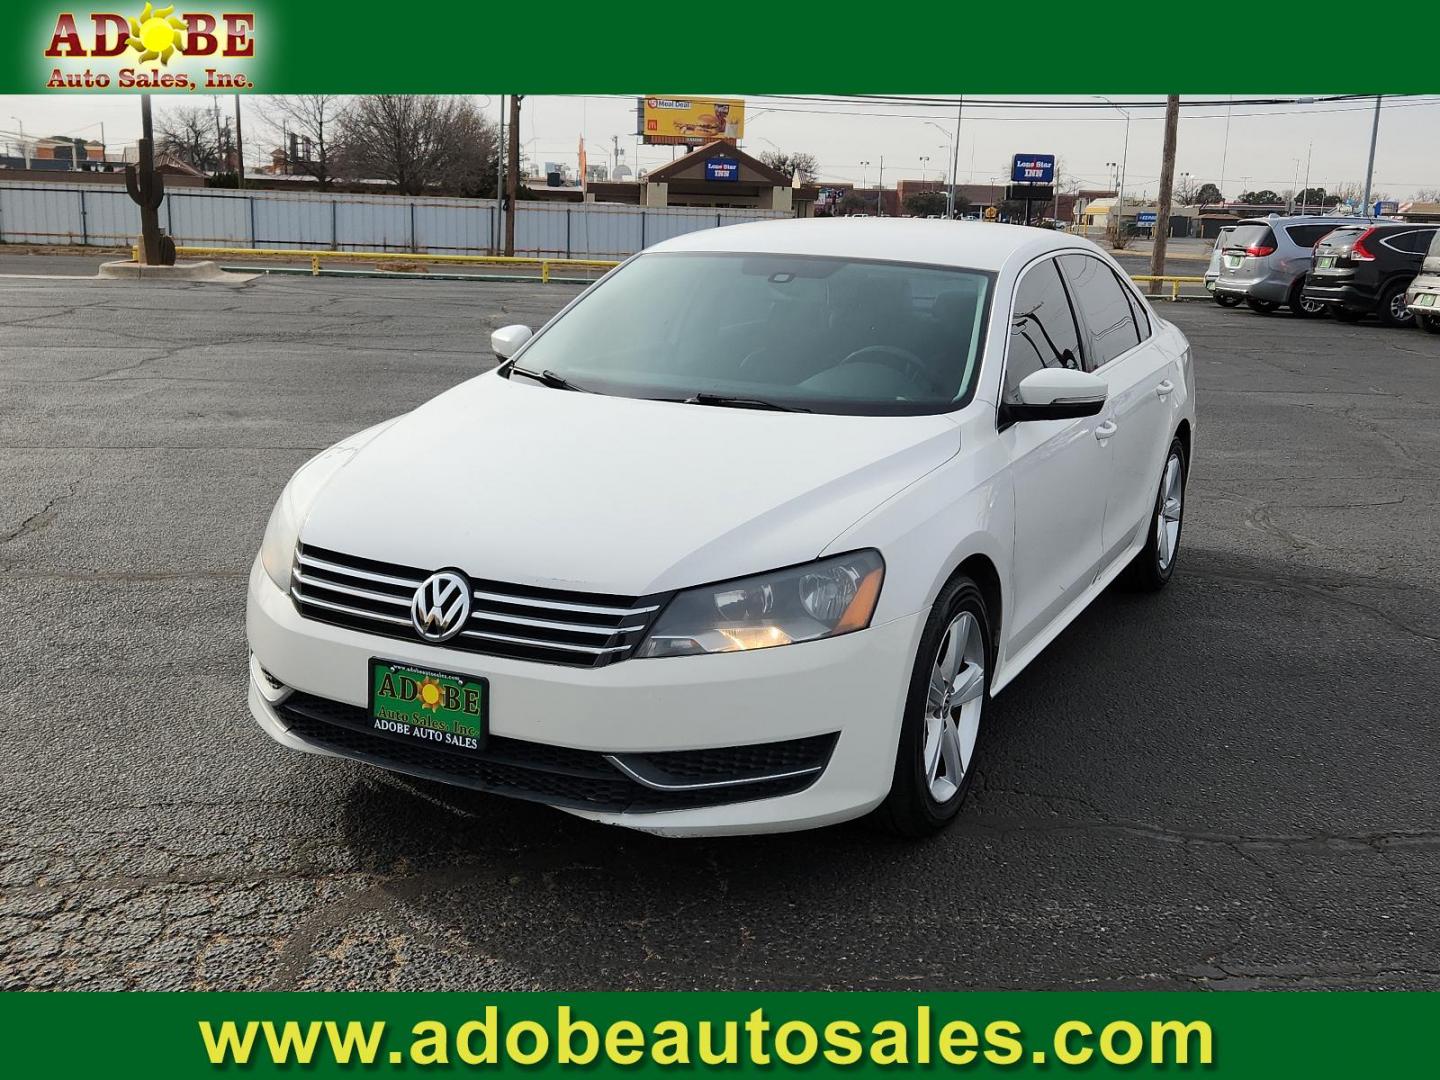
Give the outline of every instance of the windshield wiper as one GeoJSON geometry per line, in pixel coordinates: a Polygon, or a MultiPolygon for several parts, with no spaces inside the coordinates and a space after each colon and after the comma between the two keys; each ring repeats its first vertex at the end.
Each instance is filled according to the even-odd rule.
{"type": "Polygon", "coordinates": [[[679,399],[684,403],[710,406],[793,412],[810,412],[808,409],[765,399],[699,392],[686,399],[679,399]]]}
{"type": "Polygon", "coordinates": [[[548,369],[538,372],[515,366],[510,366],[509,374],[520,374],[551,388],[563,390],[588,393],[592,392],[572,382],[560,375],[548,369]]]}

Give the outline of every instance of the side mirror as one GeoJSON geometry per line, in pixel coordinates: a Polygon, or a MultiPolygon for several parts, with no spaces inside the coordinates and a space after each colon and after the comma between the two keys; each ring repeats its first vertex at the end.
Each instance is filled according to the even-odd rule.
{"type": "Polygon", "coordinates": [[[503,361],[507,360],[533,336],[533,332],[527,325],[515,324],[496,329],[492,334],[491,339],[492,351],[498,360],[503,361]]]}
{"type": "Polygon", "coordinates": [[[1001,406],[1002,422],[1073,419],[1096,415],[1102,410],[1108,393],[1108,385],[1104,379],[1092,373],[1064,368],[1043,368],[1025,377],[1017,387],[1018,403],[1006,403],[1001,406]]]}

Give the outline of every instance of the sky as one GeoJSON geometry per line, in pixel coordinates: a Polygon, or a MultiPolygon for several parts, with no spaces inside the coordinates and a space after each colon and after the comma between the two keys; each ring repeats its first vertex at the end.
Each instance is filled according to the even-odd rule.
{"type": "MultiPolygon", "coordinates": [[[[1184,98],[1178,137],[1177,173],[1220,184],[1226,197],[1265,188],[1283,192],[1303,185],[1308,164],[1311,187],[1363,182],[1373,116],[1373,99],[1258,106],[1224,104],[1225,94],[1184,98]]],[[[1055,153],[1063,173],[1087,187],[1104,188],[1113,184],[1111,162],[1125,161],[1126,191],[1153,197],[1159,182],[1164,109],[1134,107],[1161,97],[1067,98],[1022,99],[1012,95],[1003,101],[1064,102],[1077,108],[993,107],[997,98],[972,97],[960,123],[958,181],[983,183],[1006,174],[1013,153],[1055,153]],[[1130,111],[1128,150],[1124,110],[1130,111]]],[[[820,179],[875,184],[881,177],[888,188],[901,178],[942,178],[948,174],[958,103],[888,104],[811,97],[745,96],[747,113],[744,149],[757,155],[772,149],[809,152],[818,159],[820,179]]],[[[611,163],[616,147],[633,171],[671,161],[672,148],[639,146],[635,137],[635,95],[527,96],[522,107],[521,137],[524,155],[537,162],[556,161],[575,167],[582,134],[590,163],[611,163]]],[[[67,134],[104,139],[113,150],[135,141],[139,132],[138,97],[115,95],[0,95],[0,144],[12,153],[21,124],[27,136],[67,134]]],[[[1404,200],[1421,188],[1440,188],[1440,95],[1383,99],[1375,167],[1375,193],[1404,200]]],[[[253,168],[266,158],[272,141],[262,139],[258,99],[243,101],[248,160],[253,168]]],[[[500,99],[477,95],[476,104],[498,121],[500,99]]],[[[188,95],[173,104],[194,105],[197,99],[188,95]]],[[[223,108],[233,113],[234,98],[225,98],[223,108]]],[[[157,112],[171,104],[157,97],[157,112]]]]}

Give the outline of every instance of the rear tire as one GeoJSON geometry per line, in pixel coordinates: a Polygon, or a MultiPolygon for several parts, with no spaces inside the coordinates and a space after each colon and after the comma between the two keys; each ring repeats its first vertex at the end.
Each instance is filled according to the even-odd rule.
{"type": "Polygon", "coordinates": [[[1125,587],[1140,591],[1158,591],[1164,588],[1172,576],[1178,558],[1182,528],[1187,466],[1183,444],[1177,436],[1172,440],[1162,469],[1154,508],[1149,522],[1147,542],[1123,573],[1120,580],[1125,587]]]}
{"type": "Polygon", "coordinates": [[[1407,327],[1413,325],[1415,318],[1414,313],[1409,311],[1405,302],[1409,281],[1394,282],[1384,290],[1379,301],[1378,313],[1383,324],[1392,327],[1407,327]]]}
{"type": "Polygon", "coordinates": [[[1238,306],[1241,302],[1240,298],[1236,297],[1232,295],[1216,292],[1212,294],[1214,301],[1222,307],[1231,308],[1238,306]]]}
{"type": "Polygon", "coordinates": [[[972,782],[996,652],[991,622],[981,589],[969,577],[955,577],[940,593],[927,620],[917,652],[903,718],[890,793],[877,811],[877,817],[892,831],[906,837],[923,837],[940,831],[957,815],[972,782]]]}
{"type": "Polygon", "coordinates": [[[1278,302],[1254,298],[1247,298],[1245,302],[1248,307],[1253,311],[1260,314],[1270,314],[1279,309],[1280,305],[1278,302]]]}

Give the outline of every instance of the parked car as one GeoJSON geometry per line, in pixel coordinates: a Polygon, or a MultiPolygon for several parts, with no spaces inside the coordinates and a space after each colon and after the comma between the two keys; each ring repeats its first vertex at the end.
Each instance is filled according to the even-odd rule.
{"type": "Polygon", "coordinates": [[[1380,224],[1343,226],[1329,233],[1317,244],[1313,265],[1303,291],[1304,298],[1325,304],[1332,314],[1343,321],[1355,321],[1373,313],[1389,326],[1409,326],[1416,318],[1408,306],[1407,288],[1417,275],[1440,226],[1405,223],[1380,224]]]}
{"type": "Polygon", "coordinates": [[[1239,295],[1215,291],[1215,284],[1219,276],[1224,247],[1236,227],[1222,227],[1218,232],[1204,276],[1204,286],[1215,302],[1225,307],[1236,306],[1243,301],[1239,295]]]}
{"type": "Polygon", "coordinates": [[[1423,260],[1421,272],[1413,281],[1407,293],[1407,304],[1422,328],[1431,333],[1440,333],[1440,231],[1437,231],[1423,260]]]}
{"type": "Polygon", "coordinates": [[[1314,246],[1323,236],[1341,225],[1371,224],[1367,219],[1307,216],[1245,219],[1239,222],[1224,247],[1214,292],[1246,303],[1253,311],[1267,315],[1286,305],[1297,315],[1312,317],[1325,314],[1324,304],[1304,300],[1302,295],[1305,278],[1310,269],[1314,246]]]}
{"type": "MultiPolygon", "coordinates": [[[[341,441],[300,468],[278,499],[248,581],[249,706],[262,729],[285,746],[552,805],[598,821],[668,834],[742,833],[815,827],[877,810],[902,834],[930,833],[952,820],[973,780],[987,703],[1116,578],[1156,591],[1175,573],[1193,439],[1195,392],[1190,347],[1097,245],[1059,233],[986,224],[887,219],[861,222],[786,220],[691,232],[643,252],[597,282],[539,331],[505,326],[490,339],[501,364],[406,414],[341,441]]],[[[1105,632],[1135,633],[1133,619],[1105,632]]]]}

